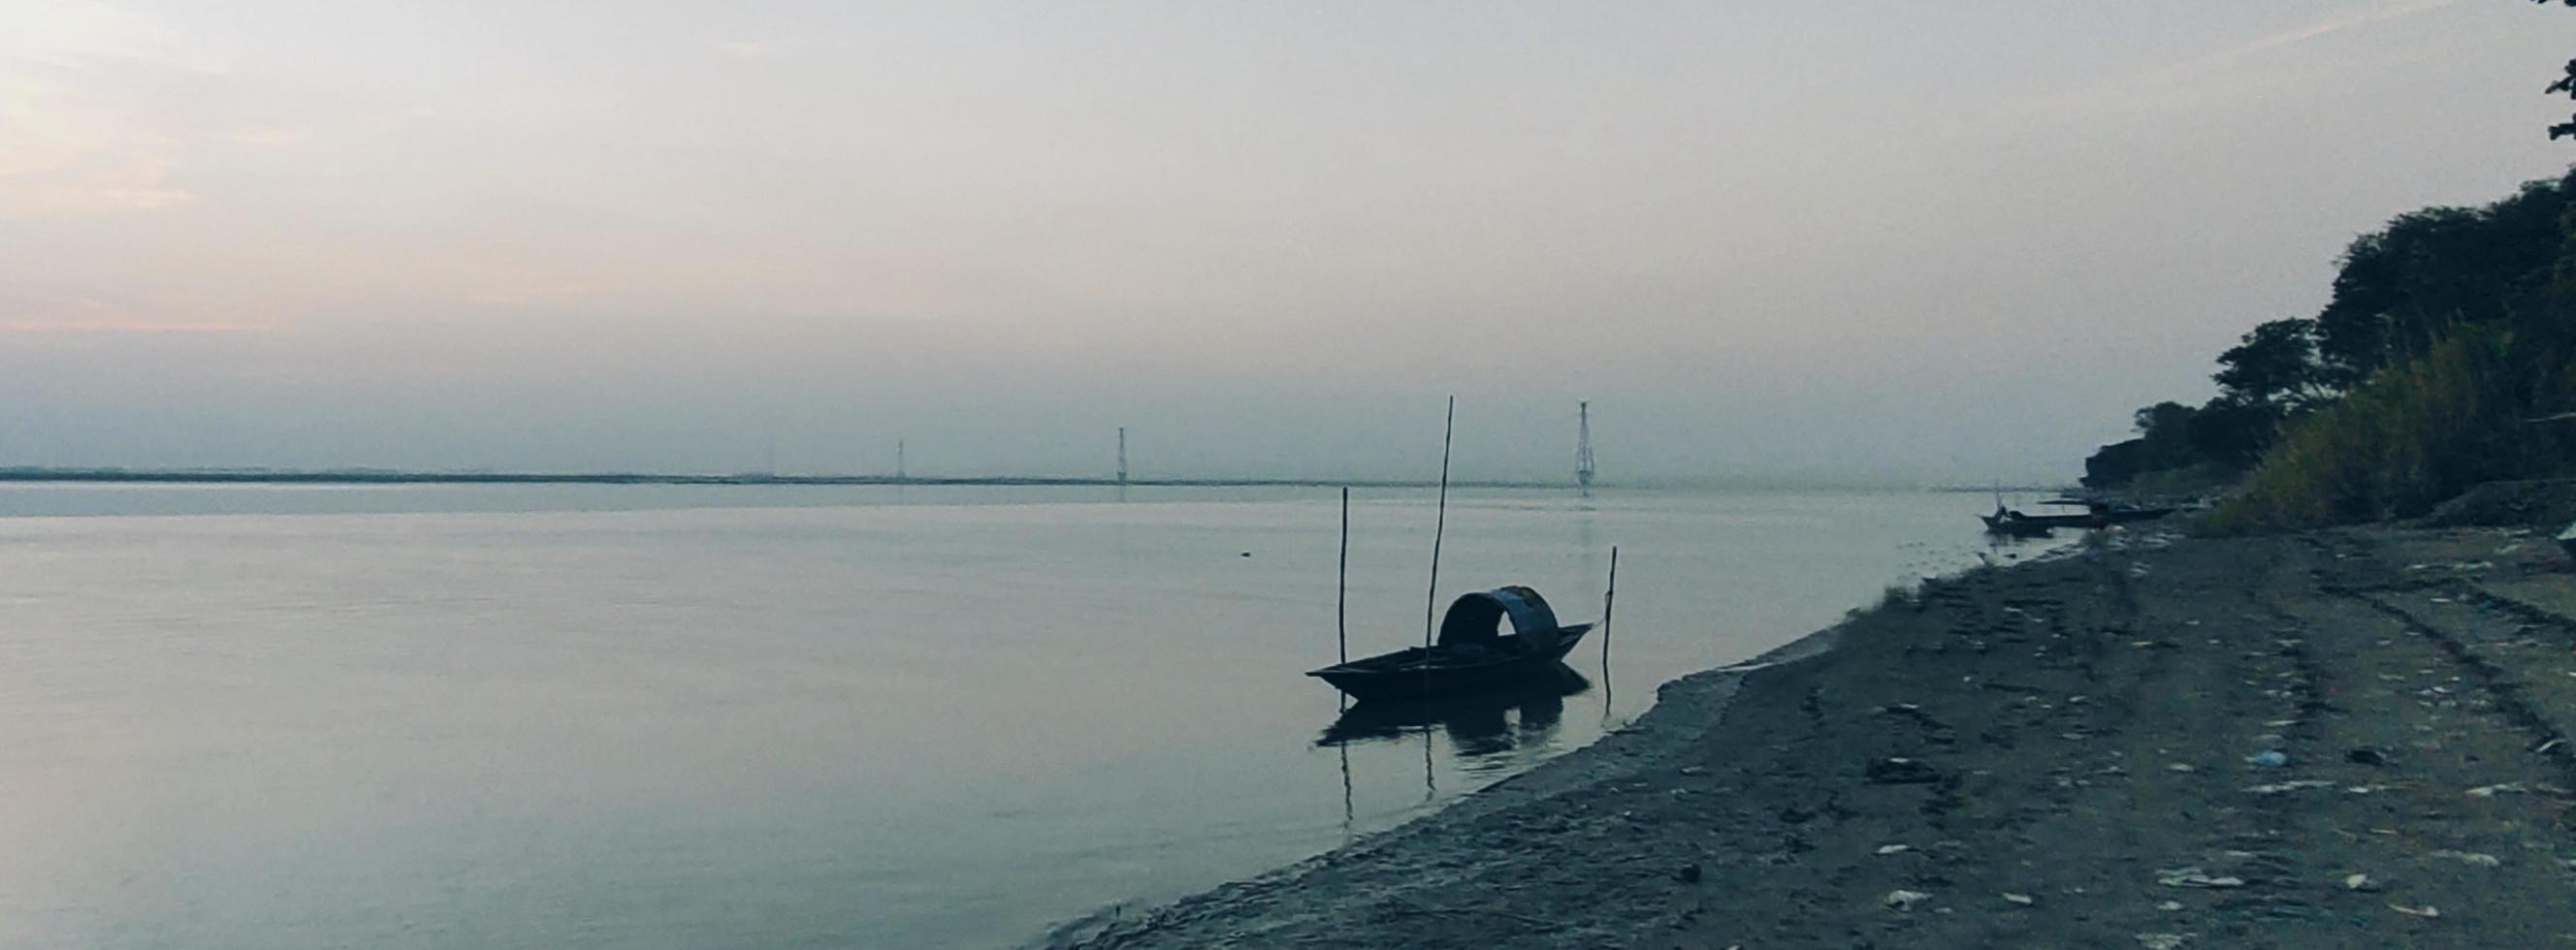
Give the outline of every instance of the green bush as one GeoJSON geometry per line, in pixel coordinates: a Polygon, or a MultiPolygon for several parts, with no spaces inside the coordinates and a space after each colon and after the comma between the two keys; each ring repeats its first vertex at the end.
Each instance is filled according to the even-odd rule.
{"type": "Polygon", "coordinates": [[[2417,515],[2477,482],[2554,473],[2567,465],[2566,438],[2525,420],[2535,390],[2555,388],[2558,374],[2524,364],[2518,373],[2512,332],[2496,328],[2464,327],[2417,359],[2379,372],[2339,400],[2293,421],[2282,441],[2267,454],[2239,491],[2223,501],[2203,525],[2220,533],[2291,529],[2417,515]]]}

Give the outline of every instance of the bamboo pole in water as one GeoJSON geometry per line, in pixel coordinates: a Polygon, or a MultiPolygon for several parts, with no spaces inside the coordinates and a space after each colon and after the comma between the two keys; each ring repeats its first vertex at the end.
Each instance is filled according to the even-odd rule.
{"type": "Polygon", "coordinates": [[[1618,549],[1616,545],[1611,547],[1608,587],[1605,593],[1604,606],[1601,624],[1602,642],[1602,662],[1606,679],[1610,652],[1611,624],[1612,614],[1615,604],[1615,589],[1618,560],[1618,549]]]}
{"type": "MultiPolygon", "coordinates": [[[[1425,645],[1426,649],[1432,645],[1433,619],[1436,609],[1437,581],[1442,539],[1445,532],[1445,501],[1449,480],[1452,442],[1454,435],[1455,396],[1448,397],[1447,417],[1444,426],[1444,444],[1430,576],[1430,589],[1426,596],[1425,645]]],[[[1425,669],[1427,687],[1429,669],[1426,662],[1425,669]]]]}
{"type": "Polygon", "coordinates": [[[1337,581],[1337,644],[1340,663],[1347,663],[1347,576],[1350,521],[1350,489],[1344,486],[1342,493],[1340,554],[1337,581]]]}

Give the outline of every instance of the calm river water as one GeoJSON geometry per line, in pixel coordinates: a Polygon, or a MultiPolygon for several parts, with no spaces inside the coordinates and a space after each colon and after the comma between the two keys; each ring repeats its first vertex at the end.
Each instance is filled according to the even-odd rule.
{"type": "MultiPolygon", "coordinates": [[[[1606,676],[1595,638],[1572,658],[1592,684],[1574,696],[1457,712],[1438,726],[1364,725],[1347,745],[1318,745],[1340,712],[1335,692],[1299,673],[1334,661],[1337,493],[1324,490],[1028,489],[625,487],[133,487],[12,485],[0,497],[0,946],[114,948],[798,948],[1008,946],[1110,902],[1164,899],[1323,851],[1585,743],[1645,710],[1663,680],[1750,656],[1826,625],[1895,583],[1975,564],[1982,495],[1475,491],[1452,495],[1440,598],[1509,582],[1535,585],[1569,620],[1597,616],[1612,544],[1621,546],[1615,637],[1606,676]]],[[[1354,506],[1349,613],[1354,656],[1419,642],[1433,517],[1430,492],[1361,490],[1354,506]]]]}

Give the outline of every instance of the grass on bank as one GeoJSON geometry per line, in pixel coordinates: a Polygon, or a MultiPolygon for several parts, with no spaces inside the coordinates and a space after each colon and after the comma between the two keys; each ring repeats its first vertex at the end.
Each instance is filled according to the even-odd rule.
{"type": "Polygon", "coordinates": [[[2532,423],[2524,415],[2535,401],[2536,389],[2566,388],[2567,374],[2515,372],[2511,332],[2468,329],[2438,344],[2421,358],[2381,371],[2334,403],[2294,420],[2237,492],[2222,501],[2202,522],[2203,529],[2223,534],[2284,530],[2421,515],[2442,501],[2483,481],[2554,474],[2575,458],[2566,427],[2532,423]]]}

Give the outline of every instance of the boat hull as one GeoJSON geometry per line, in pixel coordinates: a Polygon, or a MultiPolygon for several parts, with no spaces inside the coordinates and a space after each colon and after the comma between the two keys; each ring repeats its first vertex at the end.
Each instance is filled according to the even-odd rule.
{"type": "Polygon", "coordinates": [[[1588,632],[1591,624],[1560,628],[1553,644],[1517,650],[1487,662],[1452,662],[1440,651],[1430,651],[1434,663],[1421,662],[1427,651],[1415,648],[1308,672],[1356,700],[1397,700],[1453,695],[1503,688],[1558,676],[1563,669],[1561,661],[1588,632]]]}

